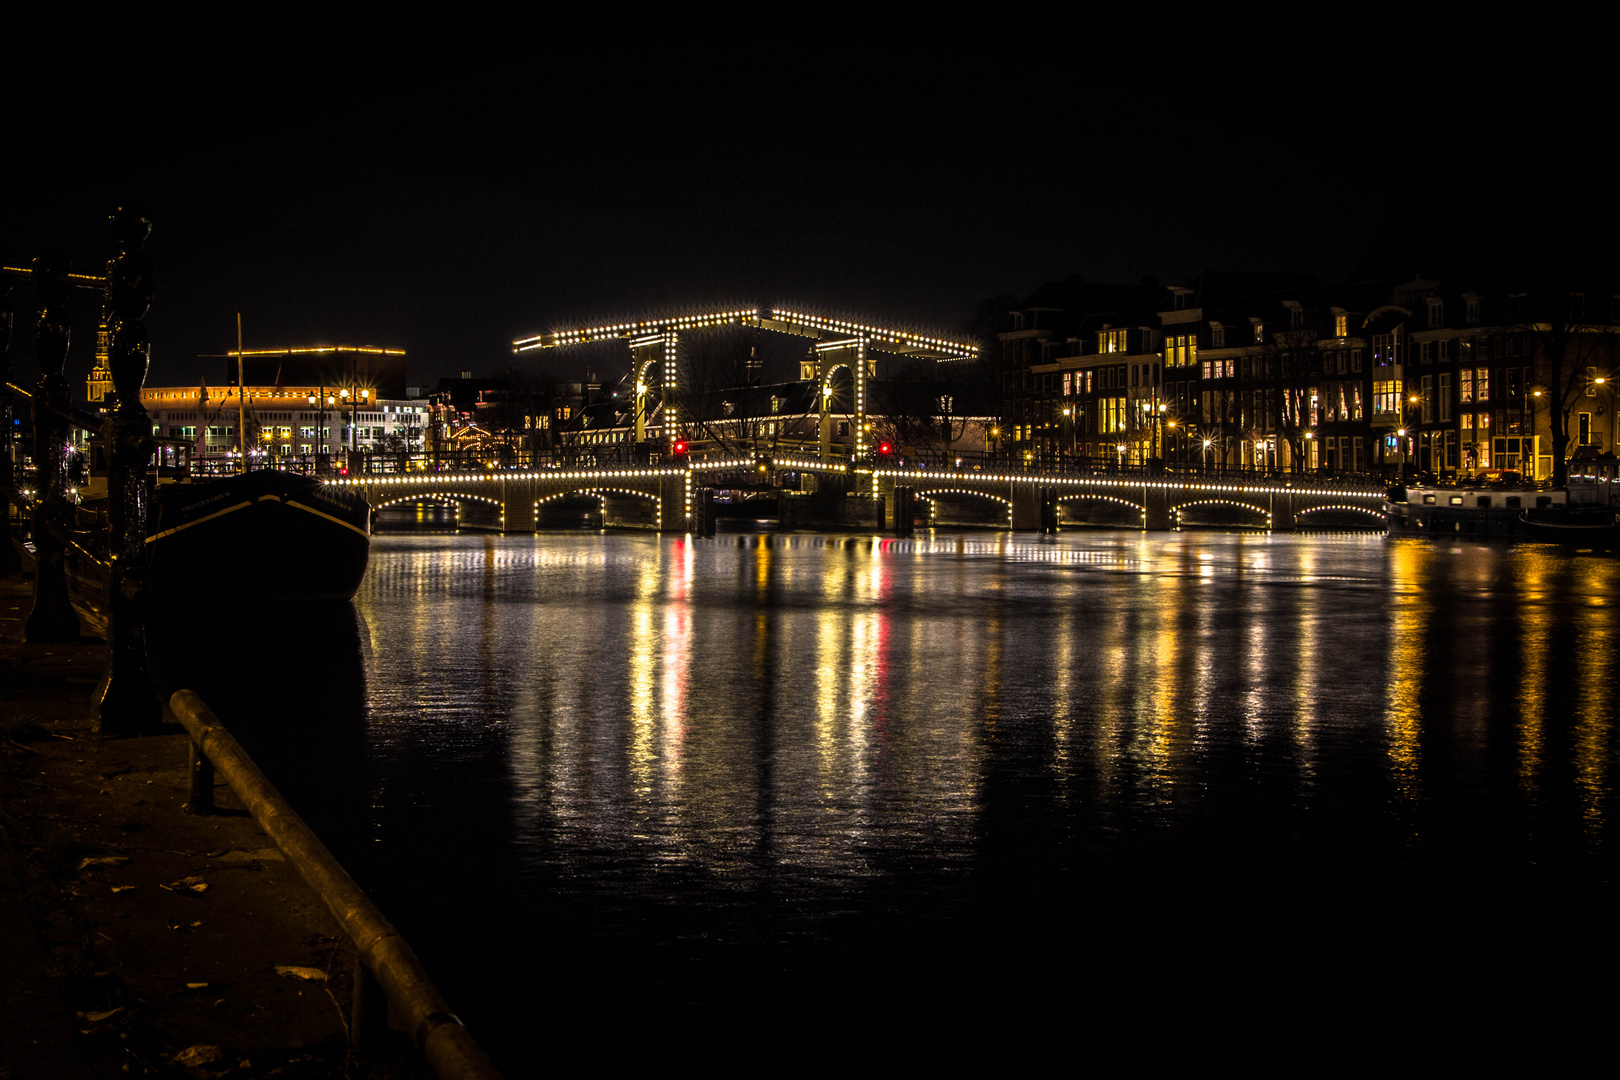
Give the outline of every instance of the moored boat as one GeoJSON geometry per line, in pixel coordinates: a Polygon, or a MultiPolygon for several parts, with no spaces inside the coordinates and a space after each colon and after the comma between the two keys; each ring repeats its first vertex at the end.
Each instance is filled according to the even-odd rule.
{"type": "Polygon", "coordinates": [[[1392,489],[1386,499],[1385,512],[1392,533],[1489,537],[1522,537],[1530,535],[1525,526],[1525,513],[1532,510],[1542,517],[1550,518],[1562,513],[1566,505],[1566,493],[1561,490],[1546,490],[1526,486],[1461,487],[1412,485],[1392,489]]]}
{"type": "Polygon", "coordinates": [[[224,597],[347,601],[356,594],[369,558],[370,506],[360,494],[304,476],[275,470],[258,470],[201,483],[160,487],[155,500],[149,538],[151,596],[160,603],[175,598],[224,597]]]}
{"type": "Polygon", "coordinates": [[[1536,516],[1528,512],[1521,513],[1521,527],[1526,537],[1538,541],[1570,545],[1581,548],[1610,549],[1620,547],[1620,517],[1606,508],[1593,508],[1589,510],[1573,510],[1557,516],[1536,516]]]}

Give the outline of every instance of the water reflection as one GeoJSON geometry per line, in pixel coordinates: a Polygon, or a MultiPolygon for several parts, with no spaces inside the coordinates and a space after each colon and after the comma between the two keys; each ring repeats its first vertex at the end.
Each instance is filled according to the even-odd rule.
{"type": "MultiPolygon", "coordinates": [[[[434,873],[417,843],[425,829],[472,837],[509,904],[546,917],[533,948],[582,978],[607,956],[642,979],[658,964],[748,965],[742,957],[886,954],[900,937],[939,935],[1130,882],[1247,882],[1323,874],[1387,881],[1439,864],[1511,870],[1573,858],[1606,860],[1614,774],[1613,690],[1617,654],[1612,565],[1541,549],[1416,543],[1364,536],[1066,533],[1054,540],[975,533],[905,539],[750,535],[712,540],[590,535],[379,537],[359,606],[369,633],[366,718],[377,874],[389,891],[385,859],[412,852],[414,876],[434,873]]],[[[401,880],[392,887],[403,904],[425,903],[401,880]]]]}

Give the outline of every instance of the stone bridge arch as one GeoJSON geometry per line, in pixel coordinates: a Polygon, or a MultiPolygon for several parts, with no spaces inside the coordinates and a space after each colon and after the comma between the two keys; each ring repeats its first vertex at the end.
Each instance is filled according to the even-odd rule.
{"type": "Polygon", "coordinates": [[[930,524],[937,518],[937,500],[942,496],[966,496],[999,504],[1004,507],[1006,516],[1006,527],[1012,528],[1014,521],[1014,504],[1010,498],[987,491],[968,487],[943,487],[917,491],[915,497],[926,502],[929,508],[930,524]]]}
{"type": "Polygon", "coordinates": [[[534,519],[537,525],[541,518],[542,508],[548,504],[572,498],[587,497],[598,499],[601,509],[603,527],[608,527],[607,515],[609,497],[629,497],[652,503],[653,527],[659,531],[663,530],[663,501],[658,494],[631,488],[592,486],[557,492],[537,499],[532,504],[534,519]]]}
{"type": "Polygon", "coordinates": [[[426,502],[443,504],[453,507],[457,528],[466,527],[486,528],[493,527],[504,520],[504,506],[499,500],[471,492],[450,490],[446,488],[395,494],[385,498],[368,497],[373,513],[407,504],[426,502]],[[468,516],[484,518],[489,520],[463,522],[463,511],[469,504],[483,512],[468,516]]]}
{"type": "MultiPolygon", "coordinates": [[[[1057,500],[1060,511],[1067,504],[1092,503],[1101,504],[1111,510],[1115,507],[1135,513],[1136,520],[1128,524],[1121,522],[1109,522],[1104,524],[1115,527],[1129,527],[1146,528],[1148,512],[1144,505],[1118,496],[1089,491],[1060,495],[1057,500]]],[[[1075,524],[1089,524],[1089,522],[1075,522],[1075,524]]]]}
{"type": "Polygon", "coordinates": [[[1171,508],[1171,527],[1180,528],[1187,524],[1184,513],[1188,510],[1200,508],[1215,512],[1220,516],[1232,517],[1238,514],[1258,515],[1259,519],[1252,522],[1230,521],[1215,523],[1222,527],[1262,527],[1270,531],[1274,526],[1272,511],[1266,507],[1237,499],[1214,497],[1205,497],[1186,500],[1175,504],[1171,508]]]}
{"type": "Polygon", "coordinates": [[[1341,527],[1374,529],[1388,527],[1388,519],[1382,509],[1345,503],[1310,505],[1292,515],[1297,528],[1328,528],[1341,527]],[[1313,519],[1308,515],[1320,514],[1323,516],[1313,519]]]}

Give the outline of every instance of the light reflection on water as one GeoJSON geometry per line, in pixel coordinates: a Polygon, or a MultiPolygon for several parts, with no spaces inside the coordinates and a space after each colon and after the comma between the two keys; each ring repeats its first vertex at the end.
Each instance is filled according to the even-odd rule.
{"type": "Polygon", "coordinates": [[[1537,548],[1437,545],[1354,535],[1067,533],[1052,541],[997,533],[888,538],[725,535],[713,540],[584,534],[378,537],[362,594],[374,832],[364,858],[381,890],[433,935],[449,907],[415,897],[426,831],[462,837],[511,904],[567,920],[574,944],[545,939],[551,963],[608,952],[634,967],[709,963],[732,947],[752,956],[797,948],[859,951],[885,940],[897,911],[929,941],[1005,915],[999,891],[1015,882],[1030,909],[1065,911],[1091,892],[1169,881],[1338,876],[1389,883],[1553,865],[1606,880],[1615,755],[1613,564],[1537,548]]]}

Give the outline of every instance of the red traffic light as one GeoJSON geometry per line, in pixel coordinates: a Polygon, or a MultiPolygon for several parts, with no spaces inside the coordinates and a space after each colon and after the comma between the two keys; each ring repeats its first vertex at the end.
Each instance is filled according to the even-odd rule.
{"type": "Polygon", "coordinates": [[[683,441],[677,441],[672,445],[673,453],[680,455],[686,454],[687,444],[683,441]]]}
{"type": "Polygon", "coordinates": [[[886,442],[885,442],[879,445],[878,450],[879,454],[886,456],[892,453],[892,445],[886,442]]]}

